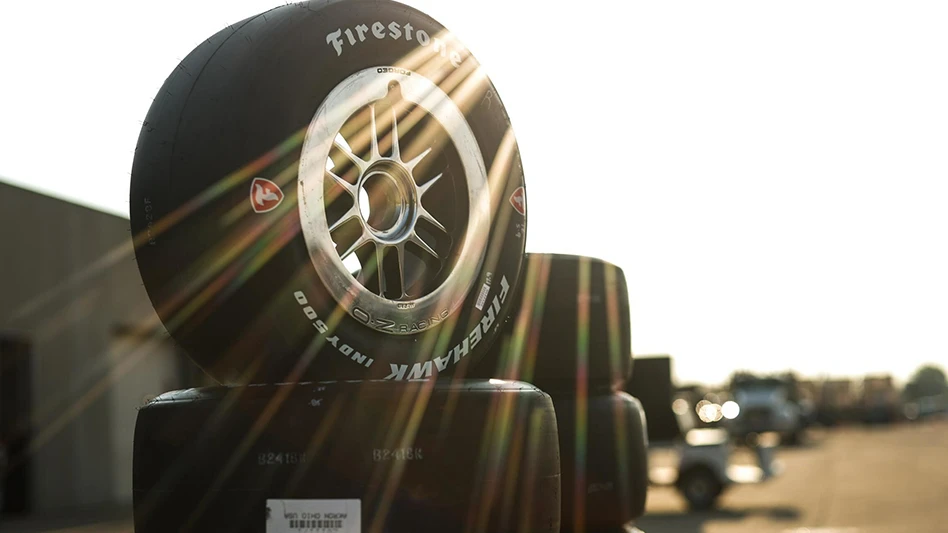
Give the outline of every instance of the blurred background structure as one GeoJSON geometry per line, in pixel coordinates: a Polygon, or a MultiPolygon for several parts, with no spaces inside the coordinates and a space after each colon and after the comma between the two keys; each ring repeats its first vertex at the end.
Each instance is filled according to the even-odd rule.
{"type": "Polygon", "coordinates": [[[175,350],[149,303],[133,259],[126,219],[0,182],[0,367],[0,438],[7,453],[7,472],[2,481],[5,513],[53,513],[90,506],[128,504],[131,500],[132,435],[138,406],[148,397],[190,383],[201,383],[201,374],[191,362],[175,350]]]}

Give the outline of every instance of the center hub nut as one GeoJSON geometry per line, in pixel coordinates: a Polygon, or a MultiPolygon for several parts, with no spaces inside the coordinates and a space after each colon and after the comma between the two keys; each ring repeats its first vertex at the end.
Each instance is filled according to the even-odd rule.
{"type": "Polygon", "coordinates": [[[417,192],[412,176],[403,166],[394,161],[383,160],[368,168],[359,184],[358,206],[360,215],[370,232],[380,240],[393,244],[406,240],[410,236],[416,219],[417,207],[417,192]]]}

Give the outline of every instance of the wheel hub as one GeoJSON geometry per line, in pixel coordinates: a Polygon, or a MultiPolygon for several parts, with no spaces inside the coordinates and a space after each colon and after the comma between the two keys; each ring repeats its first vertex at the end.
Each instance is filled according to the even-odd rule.
{"type": "MultiPolygon", "coordinates": [[[[440,175],[419,187],[412,171],[429,151],[425,152],[413,161],[401,162],[397,131],[397,119],[393,116],[393,157],[383,157],[378,153],[377,142],[373,139],[372,155],[361,172],[354,188],[346,183],[346,188],[353,197],[354,204],[350,213],[357,216],[365,231],[357,246],[370,242],[374,243],[379,254],[383,253],[385,247],[395,247],[402,259],[405,252],[404,247],[409,241],[417,244],[438,259],[438,255],[415,231],[418,219],[423,218],[444,231],[444,226],[422,206],[421,201],[425,191],[439,179],[440,175]]],[[[374,129],[375,111],[372,107],[372,120],[374,129]]],[[[347,254],[341,254],[341,259],[346,260],[347,254]]]]}
{"type": "Polygon", "coordinates": [[[372,235],[374,242],[381,244],[396,244],[407,239],[414,229],[414,216],[417,210],[417,194],[413,179],[408,170],[394,162],[383,161],[378,164],[372,165],[359,180],[359,195],[357,202],[362,222],[372,235]]]}

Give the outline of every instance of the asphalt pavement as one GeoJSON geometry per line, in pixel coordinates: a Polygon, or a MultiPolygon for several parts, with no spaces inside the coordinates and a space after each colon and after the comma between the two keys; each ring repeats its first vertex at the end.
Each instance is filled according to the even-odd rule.
{"type": "Polygon", "coordinates": [[[638,525],[646,533],[948,533],[948,420],[888,426],[851,426],[815,432],[808,443],[795,447],[782,447],[776,456],[786,467],[780,476],[762,485],[735,487],[724,494],[717,510],[690,514],[679,495],[671,488],[650,488],[646,515],[638,525]]]}

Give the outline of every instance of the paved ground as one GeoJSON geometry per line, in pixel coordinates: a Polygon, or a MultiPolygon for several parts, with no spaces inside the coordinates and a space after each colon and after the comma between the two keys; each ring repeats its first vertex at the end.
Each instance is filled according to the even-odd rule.
{"type": "Polygon", "coordinates": [[[65,514],[60,516],[32,517],[25,519],[16,519],[0,522],[0,531],[6,533],[133,533],[133,528],[131,520],[131,510],[123,508],[105,508],[65,514]]]}
{"type": "MultiPolygon", "coordinates": [[[[672,489],[656,488],[650,490],[647,515],[638,525],[646,533],[943,533],[948,531],[948,420],[921,424],[875,428],[844,428],[817,434],[808,446],[781,449],[778,457],[787,467],[782,476],[765,485],[736,488],[724,495],[719,510],[705,513],[688,513],[678,495],[672,489]]],[[[70,516],[3,522],[0,528],[4,533],[130,533],[132,529],[127,509],[106,509],[70,516]]]]}
{"type": "Polygon", "coordinates": [[[764,485],[737,487],[723,495],[719,510],[705,513],[687,513],[681,498],[671,488],[650,489],[647,515],[638,525],[646,533],[943,533],[948,531],[948,421],[933,422],[922,424],[874,428],[860,427],[844,428],[816,434],[809,445],[793,448],[782,448],[777,457],[785,464],[784,474],[764,485]]]}

